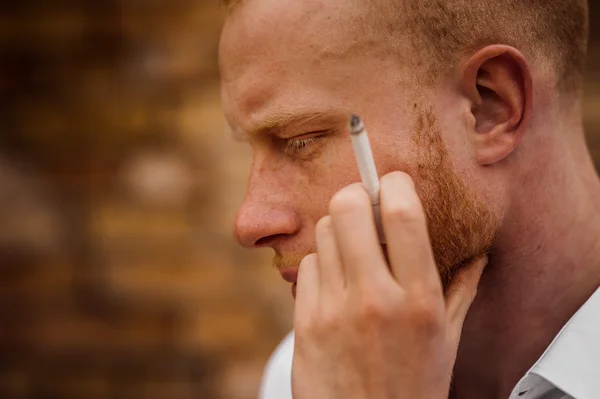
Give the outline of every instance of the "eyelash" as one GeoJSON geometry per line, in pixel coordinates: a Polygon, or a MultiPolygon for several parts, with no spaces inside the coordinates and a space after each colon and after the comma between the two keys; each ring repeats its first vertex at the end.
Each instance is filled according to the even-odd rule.
{"type": "Polygon", "coordinates": [[[320,137],[311,137],[304,139],[290,139],[286,141],[284,150],[287,155],[293,155],[298,153],[303,150],[307,147],[315,143],[320,137]]]}

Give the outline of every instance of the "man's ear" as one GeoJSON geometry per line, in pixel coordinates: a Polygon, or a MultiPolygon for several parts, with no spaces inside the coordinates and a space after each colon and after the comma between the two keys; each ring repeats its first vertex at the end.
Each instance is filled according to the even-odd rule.
{"type": "Polygon", "coordinates": [[[533,98],[532,77],[528,64],[524,56],[519,51],[512,47],[501,45],[493,45],[484,48],[471,57],[463,66],[460,77],[461,88],[471,102],[471,113],[474,120],[473,140],[477,161],[482,165],[490,165],[501,161],[510,155],[519,144],[526,130],[531,111],[533,98]]]}

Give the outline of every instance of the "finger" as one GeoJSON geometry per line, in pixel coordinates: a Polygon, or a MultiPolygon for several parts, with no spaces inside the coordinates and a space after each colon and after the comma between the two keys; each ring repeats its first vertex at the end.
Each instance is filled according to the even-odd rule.
{"type": "Polygon", "coordinates": [[[294,324],[300,323],[304,323],[309,320],[315,313],[318,308],[319,294],[319,268],[318,257],[315,253],[305,257],[300,264],[298,272],[296,287],[295,309],[294,316],[294,324]]]}
{"type": "Polygon", "coordinates": [[[319,270],[319,280],[321,289],[320,291],[323,296],[329,293],[337,294],[345,284],[341,258],[338,249],[333,228],[332,221],[330,216],[326,216],[317,223],[316,230],[316,241],[318,254],[319,270]]]}
{"type": "Polygon", "coordinates": [[[487,256],[473,263],[462,270],[448,289],[448,294],[446,300],[446,311],[449,323],[453,331],[454,336],[458,338],[461,333],[463,324],[469,309],[474,301],[477,294],[478,287],[481,277],[483,271],[488,262],[487,256]]]}
{"type": "Polygon", "coordinates": [[[389,275],[375,226],[371,202],[369,197],[361,183],[348,186],[337,193],[332,199],[329,207],[335,238],[343,266],[345,280],[348,285],[360,285],[381,277],[382,273],[389,275]]]}
{"type": "Polygon", "coordinates": [[[387,248],[391,271],[398,282],[406,288],[417,285],[421,287],[428,286],[441,290],[440,276],[434,260],[427,228],[426,219],[422,204],[418,196],[413,182],[408,174],[401,172],[393,172],[382,177],[380,198],[383,228],[387,239],[387,248]]]}

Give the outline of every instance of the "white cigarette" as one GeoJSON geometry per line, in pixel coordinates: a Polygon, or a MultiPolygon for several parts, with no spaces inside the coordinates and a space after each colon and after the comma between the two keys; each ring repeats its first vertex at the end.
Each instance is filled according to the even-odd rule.
{"type": "Polygon", "coordinates": [[[380,185],[375,163],[373,156],[372,151],[367,132],[361,119],[357,115],[353,115],[350,122],[350,135],[362,182],[371,200],[375,223],[381,244],[385,244],[385,238],[382,226],[379,201],[380,185]]]}

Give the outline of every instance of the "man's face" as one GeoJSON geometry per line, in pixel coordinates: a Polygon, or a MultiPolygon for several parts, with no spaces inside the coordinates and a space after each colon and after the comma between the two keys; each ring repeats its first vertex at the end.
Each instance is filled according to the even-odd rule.
{"type": "MultiPolygon", "coordinates": [[[[490,251],[496,229],[494,218],[456,169],[467,175],[472,160],[457,165],[457,159],[467,153],[460,126],[440,126],[438,115],[444,107],[444,98],[433,103],[415,89],[410,71],[398,55],[393,55],[373,34],[357,34],[357,28],[344,2],[269,0],[248,0],[229,16],[223,34],[221,47],[222,97],[227,118],[235,135],[243,137],[253,148],[254,158],[245,200],[238,212],[235,224],[235,236],[245,247],[272,247],[276,253],[275,264],[279,269],[296,268],[303,256],[315,250],[314,228],[318,220],[327,214],[328,204],[333,194],[345,186],[360,180],[348,133],[348,119],[355,112],[363,118],[367,127],[379,173],[384,174],[396,170],[405,171],[413,177],[428,216],[429,230],[435,256],[445,285],[463,263],[490,251]]],[[[393,237],[388,237],[388,243],[393,244],[393,237]]],[[[445,115],[443,120],[453,120],[445,115]]]]}

